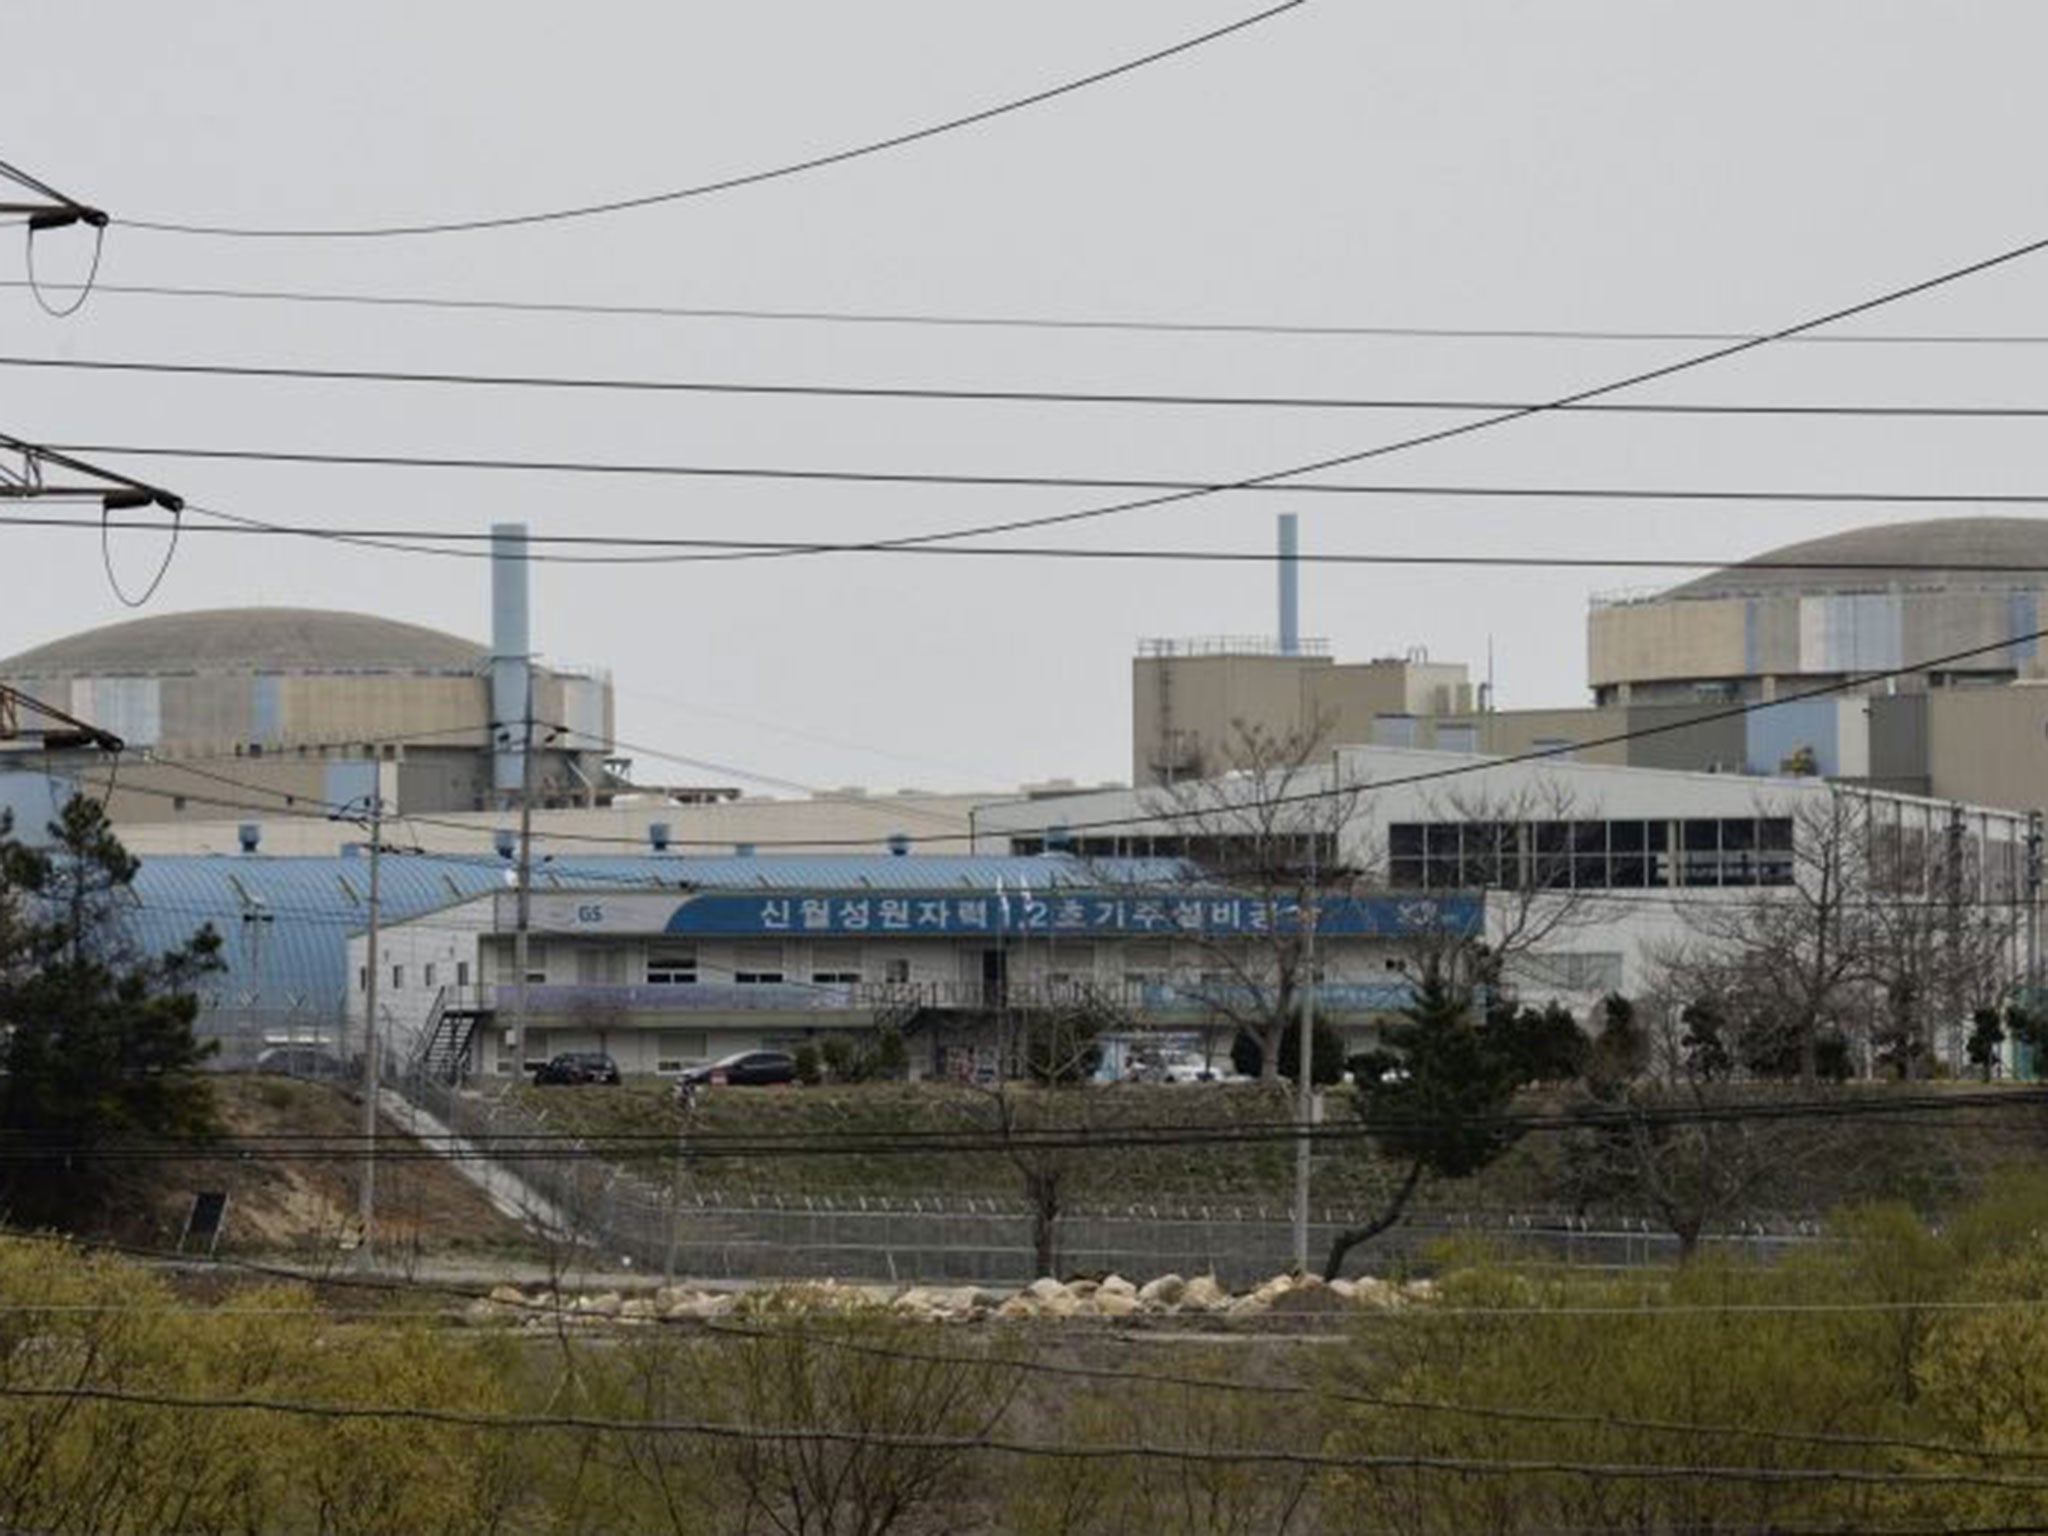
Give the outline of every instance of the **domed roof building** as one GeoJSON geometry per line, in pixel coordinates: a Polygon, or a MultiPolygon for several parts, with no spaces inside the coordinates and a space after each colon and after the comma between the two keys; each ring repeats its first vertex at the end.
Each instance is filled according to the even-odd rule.
{"type": "Polygon", "coordinates": [[[208,610],[146,617],[82,632],[0,661],[0,673],[16,678],[43,680],[99,675],[150,676],[209,673],[474,673],[489,660],[486,646],[425,627],[369,615],[317,609],[262,607],[208,610]]]}
{"type": "MultiPolygon", "coordinates": [[[[316,814],[380,789],[389,808],[409,812],[486,810],[506,798],[508,750],[516,760],[519,722],[493,703],[493,669],[525,668],[523,641],[496,658],[493,647],[428,627],[367,614],[318,609],[256,607],[155,615],[85,631],[0,659],[0,682],[118,736],[126,743],[120,773],[107,779],[116,823],[228,819],[251,814],[316,814]]],[[[532,668],[532,713],[550,742],[536,752],[535,794],[539,803],[583,804],[600,791],[612,740],[612,698],[606,675],[532,668]]]]}
{"type": "Polygon", "coordinates": [[[1780,689],[1801,689],[1954,655],[1954,663],[1860,685],[1860,691],[1893,694],[2008,682],[2044,675],[2037,645],[2030,639],[1999,643],[2041,629],[2042,594],[2048,590],[2048,519],[2000,517],[1928,520],[1873,526],[1785,546],[1652,596],[1596,603],[1589,622],[1590,683],[1599,704],[1644,704],[1774,698],[1780,689]]]}

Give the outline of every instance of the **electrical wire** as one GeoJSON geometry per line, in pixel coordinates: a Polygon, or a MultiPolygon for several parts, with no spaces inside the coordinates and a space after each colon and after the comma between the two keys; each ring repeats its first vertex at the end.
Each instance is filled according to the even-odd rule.
{"type": "MultiPolygon", "coordinates": [[[[71,452],[121,456],[306,465],[633,477],[997,488],[1167,491],[1175,501],[1225,493],[1471,499],[1609,500],[1732,503],[2030,506],[2048,505],[2048,493],[1653,487],[1403,484],[1279,480],[1276,476],[1247,481],[1023,473],[1019,474],[743,465],[710,465],[582,459],[552,459],[93,443],[63,445],[71,452]]],[[[955,530],[917,537],[916,542],[970,537],[1015,526],[1044,526],[1042,518],[998,529],[955,530]]],[[[855,548],[878,551],[902,547],[905,540],[857,541],[855,548]]],[[[819,553],[834,552],[828,545],[798,546],[819,553]]],[[[1051,521],[1075,519],[1066,513],[1051,521]]]]}
{"type": "Polygon", "coordinates": [[[56,304],[46,294],[47,285],[39,278],[36,263],[36,239],[38,230],[32,223],[27,232],[25,258],[29,288],[36,303],[48,316],[59,319],[68,318],[76,314],[93,294],[99,273],[104,250],[106,226],[103,220],[93,226],[93,245],[88,272],[82,281],[74,285],[77,293],[68,303],[56,304]]]}
{"type": "MultiPolygon", "coordinates": [[[[2048,237],[2042,237],[1753,337],[1723,345],[1531,405],[1226,482],[1199,485],[1061,513],[956,527],[931,533],[870,541],[876,547],[903,547],[941,543],[1106,518],[1235,491],[1245,491],[1490,430],[1700,369],[1793,337],[1817,331],[2029,258],[2048,248],[2048,237]]],[[[775,554],[733,554],[725,559],[797,558],[808,552],[794,550],[775,554]]]]}
{"type": "MultiPolygon", "coordinates": [[[[177,377],[697,395],[721,395],[968,403],[1094,405],[1329,411],[1385,411],[1475,413],[1533,409],[1537,402],[1478,398],[1422,398],[996,388],[663,379],[545,374],[513,374],[21,356],[0,356],[0,367],[177,377]]],[[[1641,402],[1600,400],[1555,408],[1562,413],[1728,417],[2033,420],[2048,417],[2048,406],[2005,405],[1755,402],[1641,402]]]]}
{"type": "MultiPolygon", "coordinates": [[[[105,284],[98,292],[129,297],[422,309],[431,311],[811,324],[1120,332],[1143,334],[1242,335],[1288,338],[1364,338],[1607,343],[1721,343],[1750,339],[1757,333],[1718,330],[1283,323],[882,311],[479,299],[463,297],[163,284],[105,284]]],[[[1785,345],[2048,346],[2048,333],[1892,333],[1850,332],[1787,337],[1785,345]]],[[[19,279],[0,279],[0,290],[27,286],[19,279]]]]}
{"type": "Polygon", "coordinates": [[[1153,1461],[1200,1465],[1270,1465],[1357,1471],[1439,1472],[1469,1476],[1579,1475],[1614,1480],[1664,1482],[1711,1481],[1793,1486],[1814,1484],[1874,1487],[1964,1487],[2018,1491],[2048,1491],[2048,1479],[1954,1469],[1881,1470],[1857,1467],[1717,1465],[1464,1457],[1422,1453],[1361,1454],[1273,1447],[1172,1446],[1147,1442],[1087,1443],[1002,1438],[991,1434],[946,1434],[878,1431],[807,1425],[773,1426],[731,1421],[615,1418],[561,1413],[513,1414],[402,1404],[349,1404],[244,1395],[204,1395],[84,1385],[48,1386],[0,1383],[0,1399],[71,1403],[90,1402],[202,1412],[253,1412],[321,1420],[426,1423],[510,1433],[574,1430],[613,1434],[672,1435],[750,1443],[830,1445],[993,1454],[1033,1459],[1104,1461],[1153,1461]]]}
{"type": "MultiPolygon", "coordinates": [[[[1647,1433],[1752,1440],[1770,1444],[1812,1445],[1951,1457],[1968,1460],[2036,1462],[2048,1460],[2048,1451],[1974,1446],[1955,1442],[1818,1430],[1795,1430],[1455,1401],[1231,1377],[1084,1364],[1008,1354],[994,1355],[893,1347],[847,1333],[792,1326],[760,1326],[724,1319],[655,1315],[628,1319],[629,1325],[678,1328],[711,1340],[769,1343],[791,1340],[836,1353],[914,1365],[990,1366],[1028,1375],[1142,1387],[1162,1387],[1300,1402],[1323,1402],[1430,1415],[1647,1433]]],[[[385,1281],[373,1276],[340,1276],[333,1280],[345,1288],[367,1287],[383,1294],[447,1296],[540,1320],[573,1320],[581,1328],[611,1320],[576,1308],[552,1293],[513,1301],[478,1290],[418,1280],[385,1281]]],[[[211,1308],[104,1303],[70,1304],[9,1303],[0,1310],[19,1314],[150,1315],[190,1317],[307,1316],[305,1307],[211,1308]]],[[[230,1267],[265,1276],[321,1284],[330,1278],[317,1272],[228,1260],[230,1267]]],[[[471,1321],[476,1314],[466,1307],[434,1310],[404,1309],[402,1317],[471,1321]]],[[[88,1248],[176,1264],[184,1255],[87,1243],[88,1248]]],[[[1661,1305],[1629,1312],[1631,1319],[1662,1316],[1661,1305]]],[[[1414,1313],[1428,1320],[1445,1314],[1432,1303],[1414,1313]]],[[[1133,1345],[1159,1342],[1136,1335],[1119,1339],[1133,1345]]],[[[1471,1309],[1451,1308],[1453,1315],[1469,1318],[1471,1309]]]]}
{"type": "MultiPolygon", "coordinates": [[[[1926,561],[1867,559],[1707,558],[1679,555],[1655,556],[1304,551],[1290,557],[1269,549],[1232,550],[1150,546],[945,545],[887,546],[870,543],[656,535],[531,533],[516,559],[533,564],[658,565],[690,562],[691,554],[659,551],[793,551],[865,555],[1213,564],[1272,564],[1286,562],[1337,567],[1604,570],[1659,572],[1708,571],[1738,576],[1775,572],[1815,572],[1833,574],[1928,574],[2015,577],[2048,575],[2048,564],[1995,560],[1944,560],[1932,569],[1926,561]],[[649,551],[636,554],[555,554],[555,547],[649,551]]],[[[362,528],[282,522],[248,517],[192,502],[186,510],[221,525],[187,524],[185,533],[301,538],[397,554],[480,560],[492,560],[490,533],[370,525],[362,528]]],[[[73,518],[0,514],[0,529],[37,527],[91,531],[98,523],[73,518]]],[[[162,531],[158,523],[113,521],[112,527],[162,531]]]]}
{"type": "Polygon", "coordinates": [[[903,148],[1010,115],[1134,73],[1246,31],[1303,6],[1308,0],[1285,0],[1269,8],[1120,63],[998,104],[909,130],[786,163],[659,192],[522,214],[364,227],[252,227],[128,218],[115,221],[128,228],[171,235],[268,239],[356,239],[430,236],[506,229],[581,219],[674,203],[784,179],[903,148]]]}
{"type": "MultiPolygon", "coordinates": [[[[841,1331],[787,1325],[763,1326],[723,1319],[654,1315],[627,1319],[632,1327],[676,1328],[713,1341],[751,1343],[795,1342],[837,1353],[912,1365],[996,1366],[1018,1374],[1142,1387],[1161,1387],[1299,1402],[1323,1402],[1420,1414],[1646,1433],[1753,1440],[1769,1444],[1812,1445],[1991,1461],[2040,1462],[2048,1452],[2016,1447],[1994,1449],[1946,1441],[1819,1430],[1796,1430],[1466,1402],[1229,1377],[1054,1361],[1011,1353],[983,1354],[895,1347],[841,1331]]],[[[268,1278],[402,1296],[446,1296],[471,1304],[461,1308],[404,1308],[394,1315],[403,1320],[473,1321],[477,1302],[533,1320],[573,1320],[580,1329],[616,1320],[573,1306],[555,1292],[513,1300],[479,1290],[413,1278],[399,1280],[302,1270],[229,1258],[213,1260],[217,1266],[268,1278]]],[[[45,1303],[29,1301],[0,1304],[0,1312],[29,1316],[150,1316],[186,1318],[310,1317],[307,1306],[195,1306],[124,1303],[45,1303]]],[[[86,1241],[77,1247],[160,1263],[190,1262],[185,1254],[86,1241]]],[[[1662,1316],[1661,1305],[1629,1312],[1633,1320],[1662,1316]]],[[[1446,1314],[1432,1304],[1411,1313],[1429,1320],[1446,1314]]],[[[1161,1342],[1138,1335],[1119,1337],[1121,1343],[1140,1345],[1161,1342]]],[[[1470,1309],[1452,1308],[1454,1315],[1470,1317],[1470,1309]]],[[[1522,1316],[1505,1309],[1491,1315],[1522,1316]]]]}
{"type": "MultiPolygon", "coordinates": [[[[1566,759],[1580,750],[1625,744],[1783,707],[1803,701],[1855,692],[1875,683],[1943,669],[2048,638],[2048,629],[2038,629],[1896,667],[1848,674],[1838,680],[1782,694],[1775,698],[1745,701],[1688,714],[1682,719],[1646,724],[1583,739],[1361,781],[1336,783],[1331,786],[1253,795],[1213,809],[1235,814],[1321,801],[1425,783],[1443,782],[1496,771],[1502,767],[1566,759]]],[[[1202,813],[1166,801],[1127,815],[1062,821],[1069,834],[1120,828],[1152,828],[1202,813]]],[[[559,843],[644,847],[644,839],[562,830],[549,835],[559,843]]],[[[838,846],[869,849],[871,839],[790,839],[790,844],[812,851],[838,846]]],[[[957,834],[910,834],[903,834],[909,843],[957,840],[957,834]]],[[[444,824],[472,831],[465,823],[439,823],[433,816],[415,817],[422,825],[444,824]]],[[[1022,835],[1019,829],[994,827],[991,836],[1022,835]]],[[[756,840],[756,846],[777,847],[776,840],[756,840]]],[[[1075,799],[1092,793],[1077,789],[1075,799]]],[[[235,802],[209,802],[235,807],[235,802]]],[[[709,846],[725,846],[722,838],[709,846]]]]}

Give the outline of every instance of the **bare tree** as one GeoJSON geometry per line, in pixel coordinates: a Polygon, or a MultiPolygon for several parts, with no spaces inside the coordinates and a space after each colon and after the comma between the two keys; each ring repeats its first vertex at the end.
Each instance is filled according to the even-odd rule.
{"type": "MultiPolygon", "coordinates": [[[[1507,792],[1463,786],[1425,801],[1427,821],[1392,829],[1384,869],[1374,872],[1395,889],[1483,898],[1484,924],[1476,928],[1456,920],[1412,923],[1398,940],[1411,972],[1439,977],[1472,1000],[1488,994],[1551,981],[1554,964],[1544,956],[1576,933],[1597,927],[1611,916],[1610,892],[1622,855],[1609,855],[1607,823],[1579,804],[1567,786],[1540,778],[1507,792]]],[[[1647,870],[1647,853],[1635,857],[1637,869],[1647,870]]]]}
{"type": "Polygon", "coordinates": [[[1688,889],[1679,906],[1688,936],[1656,957],[1660,990],[1707,1024],[1738,1070],[1764,1077],[1795,1076],[1809,1087],[1823,1076],[1843,1077],[1849,1070],[1848,1041],[1867,1016],[1874,995],[1875,949],[1866,798],[1833,789],[1822,798],[1804,800],[1789,816],[1761,815],[1753,865],[1732,865],[1719,852],[1710,870],[1704,858],[1681,853],[1681,877],[1688,889]],[[1741,874],[1739,888],[1727,889],[1730,872],[1741,874]]]}
{"type": "Polygon", "coordinates": [[[1753,857],[1734,859],[1724,850],[1712,868],[1686,872],[1713,876],[1681,901],[1687,938],[1658,957],[1659,990],[1714,1021],[1735,1068],[1754,1077],[1796,1077],[1804,1084],[1879,1067],[1905,1077],[1925,1075],[1944,1054],[1955,1058],[1972,1012],[2000,1001],[2016,974],[2017,897],[1989,877],[1984,847],[1953,817],[1944,828],[1911,819],[1917,807],[1837,786],[1782,815],[1760,814],[1753,857]]]}
{"type": "Polygon", "coordinates": [[[1086,994],[1070,1004],[1031,1012],[1022,1019],[1016,1045],[1024,1080],[1013,1079],[1005,1069],[992,1084],[972,1088],[969,1117],[976,1129],[986,1132],[1018,1175],[1031,1222],[1034,1259],[1039,1276],[1056,1275],[1058,1226],[1071,1183],[1088,1151],[1082,1143],[1101,1105],[1095,1096],[1077,1090],[1093,1074],[1099,1055],[1096,1036],[1119,1020],[1114,1010],[1086,994]]]}
{"type": "Polygon", "coordinates": [[[1148,794],[1150,812],[1173,828],[1171,844],[1186,857],[1185,893],[1223,891],[1249,899],[1267,919],[1256,932],[1185,931],[1179,936],[1198,947],[1204,973],[1198,996],[1212,1017],[1259,1044],[1261,1081],[1274,1082],[1281,1072],[1281,1035],[1298,1016],[1307,976],[1308,928],[1304,918],[1315,903],[1355,891],[1364,871],[1345,858],[1343,834],[1356,809],[1360,791],[1339,782],[1327,755],[1325,720],[1281,734],[1239,721],[1232,726],[1231,755],[1238,768],[1219,778],[1170,784],[1148,794]]]}

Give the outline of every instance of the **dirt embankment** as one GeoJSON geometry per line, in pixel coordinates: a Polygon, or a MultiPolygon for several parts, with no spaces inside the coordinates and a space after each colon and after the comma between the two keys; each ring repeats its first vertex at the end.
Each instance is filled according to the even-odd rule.
{"type": "MultiPolygon", "coordinates": [[[[354,1153],[362,1128],[362,1103],[333,1085],[259,1075],[224,1075],[215,1079],[220,1119],[237,1155],[182,1152],[115,1169],[100,1199],[72,1225],[76,1235],[165,1251],[178,1245],[197,1193],[225,1192],[228,1202],[219,1253],[281,1255],[316,1261],[353,1247],[360,1235],[357,1214],[361,1158],[354,1153]],[[329,1144],[317,1155],[302,1148],[309,1139],[329,1144]],[[335,1142],[352,1149],[344,1156],[333,1155],[335,1142]]],[[[390,1263],[407,1254],[528,1257],[533,1246],[521,1225],[498,1212],[454,1166],[438,1158],[416,1156],[417,1143],[387,1118],[380,1122],[379,1145],[387,1154],[375,1172],[376,1235],[380,1256],[390,1263]]]]}

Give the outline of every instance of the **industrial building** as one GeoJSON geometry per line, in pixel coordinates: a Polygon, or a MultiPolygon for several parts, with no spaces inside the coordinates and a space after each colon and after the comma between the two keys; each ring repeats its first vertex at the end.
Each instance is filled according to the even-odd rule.
{"type": "MultiPolygon", "coordinates": [[[[1606,993],[1641,996],[1655,989],[1664,957],[1710,932],[1712,911],[1778,896],[1797,901],[1819,864],[1815,830],[1831,824],[1855,828],[1835,853],[1857,890],[1906,910],[1970,907],[1998,930],[1981,978],[1990,996],[2039,976],[2041,844],[2028,814],[1797,776],[1753,776],[1632,767],[1562,758],[1515,760],[1404,747],[1346,745],[1301,764],[1201,781],[1048,799],[988,810],[983,823],[1020,855],[1056,848],[1081,859],[1196,855],[1227,866],[1233,841],[1248,845],[1288,834],[1322,840],[1349,879],[1393,897],[1464,892],[1481,898],[1485,939],[1499,949],[1532,934],[1508,977],[1529,1001],[1559,1001],[1584,1020],[1606,993]]],[[[1958,1067],[1967,1011],[1945,1019],[1944,1063],[1958,1067]]]]}
{"type": "MultiPolygon", "coordinates": [[[[27,766],[30,783],[0,784],[0,801],[47,802],[50,791],[32,781],[53,775],[102,799],[119,827],[244,820],[251,804],[274,807],[273,816],[315,815],[380,793],[392,813],[477,812],[514,802],[529,787],[540,805],[593,805],[615,793],[612,691],[604,672],[539,666],[530,658],[523,529],[505,528],[493,563],[493,635],[488,645],[420,626],[365,614],[296,608],[246,608],[154,615],[66,637],[0,660],[0,683],[119,737],[123,749],[27,766]],[[522,764],[527,720],[533,721],[534,762],[522,764]]],[[[33,728],[37,712],[24,705],[22,727],[33,728]]]]}
{"type": "MultiPolygon", "coordinates": [[[[1228,891],[1174,861],[1084,861],[1056,855],[973,859],[890,855],[877,858],[753,858],[640,860],[638,882],[594,867],[529,898],[526,985],[515,965],[518,896],[503,890],[458,901],[383,928],[379,943],[378,1020],[397,1048],[445,1076],[504,1075],[560,1051],[606,1050],[626,1072],[669,1072],[739,1050],[796,1047],[838,1032],[893,1026],[908,1039],[918,1075],[989,1075],[1006,1023],[1085,1002],[1103,1018],[1194,1035],[1226,1057],[1236,1027],[1219,1004],[1238,983],[1219,956],[1299,931],[1300,905],[1228,891]]],[[[1318,914],[1325,956],[1316,997],[1324,1018],[1361,1035],[1410,994],[1406,976],[1390,966],[1414,932],[1475,929],[1479,904],[1463,893],[1333,898],[1318,914]]],[[[367,936],[353,937],[349,948],[358,1039],[369,990],[367,936]]]]}
{"type": "Polygon", "coordinates": [[[1782,547],[1665,591],[1595,598],[1588,617],[1589,705],[1502,711],[1461,667],[1412,655],[1346,665],[1292,634],[1292,604],[1283,585],[1281,634],[1269,639],[1143,643],[1133,669],[1132,782],[1159,785],[1230,769],[1240,725],[1331,746],[1363,743],[1504,755],[1551,751],[1606,764],[1757,775],[1813,774],[1913,795],[2032,811],[2048,809],[2048,667],[2038,640],[2048,579],[2048,518],[1954,518],[1875,526],[1782,547]]]}

